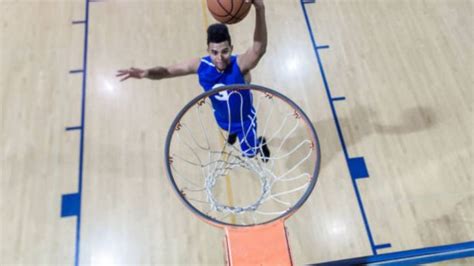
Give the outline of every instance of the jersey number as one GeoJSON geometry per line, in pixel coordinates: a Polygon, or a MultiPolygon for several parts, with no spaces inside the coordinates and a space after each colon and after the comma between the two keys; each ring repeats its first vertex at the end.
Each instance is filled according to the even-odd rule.
{"type": "MultiPolygon", "coordinates": [[[[213,96],[216,97],[214,98],[220,101],[228,101],[229,99],[229,95],[227,91],[220,91],[217,95],[213,96]]],[[[226,85],[219,83],[215,85],[214,85],[212,89],[215,89],[226,85]]]]}

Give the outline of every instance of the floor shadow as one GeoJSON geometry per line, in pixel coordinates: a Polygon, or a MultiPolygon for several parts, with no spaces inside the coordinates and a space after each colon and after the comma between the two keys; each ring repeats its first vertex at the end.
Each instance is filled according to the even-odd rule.
{"type": "MultiPolygon", "coordinates": [[[[393,114],[393,117],[390,122],[382,122],[376,111],[363,105],[357,105],[351,109],[348,116],[339,117],[338,121],[343,133],[344,142],[347,148],[359,142],[365,138],[373,134],[392,135],[404,135],[426,130],[438,123],[436,115],[432,108],[423,106],[406,109],[393,114]],[[346,130],[349,126],[352,130],[346,130]]],[[[336,121],[333,119],[326,119],[328,120],[312,121],[317,132],[322,147],[321,152],[323,155],[322,168],[331,161],[338,154],[343,152],[342,146],[338,134],[334,130],[336,121]],[[335,143],[333,138],[337,138],[337,146],[325,145],[325,142],[335,143]]]]}

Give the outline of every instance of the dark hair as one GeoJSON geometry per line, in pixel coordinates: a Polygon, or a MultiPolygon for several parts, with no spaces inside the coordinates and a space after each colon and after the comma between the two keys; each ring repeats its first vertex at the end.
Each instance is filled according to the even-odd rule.
{"type": "Polygon", "coordinates": [[[207,44],[209,45],[210,42],[216,43],[220,43],[226,41],[228,41],[230,46],[231,44],[231,38],[229,33],[228,28],[225,24],[217,23],[209,26],[207,30],[207,44]]]}

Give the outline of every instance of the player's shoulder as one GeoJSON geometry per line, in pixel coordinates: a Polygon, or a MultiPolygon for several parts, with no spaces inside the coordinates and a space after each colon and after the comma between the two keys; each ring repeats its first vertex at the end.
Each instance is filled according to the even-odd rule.
{"type": "Polygon", "coordinates": [[[237,54],[236,56],[235,54],[235,63],[241,72],[244,73],[244,72],[241,67],[242,62],[241,61],[241,56],[242,56],[241,54],[237,54]]]}
{"type": "Polygon", "coordinates": [[[203,66],[203,65],[206,66],[215,67],[215,65],[213,64],[211,59],[210,56],[205,56],[200,58],[200,65],[203,66]]]}
{"type": "Polygon", "coordinates": [[[205,56],[200,58],[199,57],[199,61],[197,71],[199,73],[203,71],[208,68],[214,67],[214,65],[211,60],[209,56],[205,56]]]}

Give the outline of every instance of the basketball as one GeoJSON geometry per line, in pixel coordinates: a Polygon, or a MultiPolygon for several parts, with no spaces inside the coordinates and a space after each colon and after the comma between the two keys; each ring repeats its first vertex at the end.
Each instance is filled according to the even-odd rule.
{"type": "Polygon", "coordinates": [[[233,24],[238,22],[245,18],[249,12],[251,7],[251,2],[247,2],[244,0],[207,0],[207,6],[210,12],[214,18],[218,21],[222,23],[229,24],[233,24]]]}

